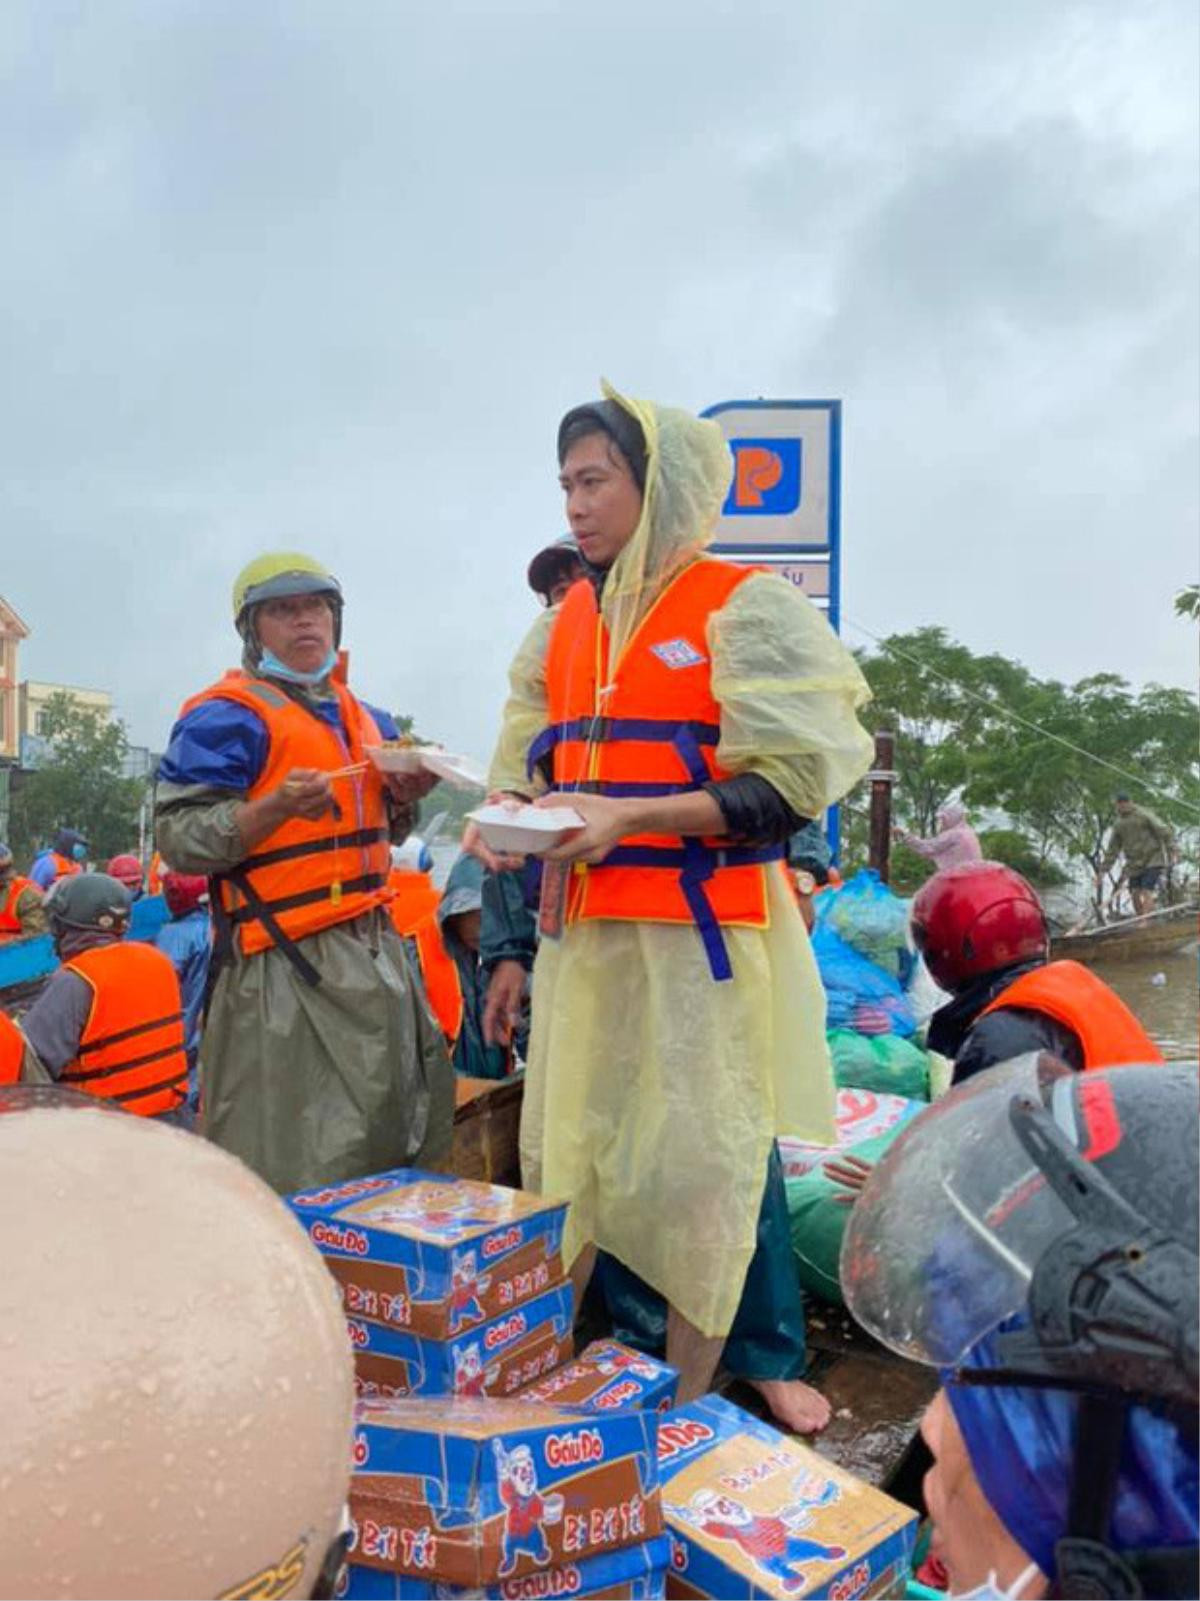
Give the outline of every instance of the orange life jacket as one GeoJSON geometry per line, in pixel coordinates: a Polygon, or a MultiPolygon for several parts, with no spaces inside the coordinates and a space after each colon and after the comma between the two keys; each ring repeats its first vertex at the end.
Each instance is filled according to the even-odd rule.
{"type": "MultiPolygon", "coordinates": [[[[550,754],[555,789],[621,796],[660,796],[695,791],[708,781],[730,776],[714,755],[720,736],[720,710],[712,688],[706,624],[754,569],[701,557],[680,572],[649,610],[616,664],[608,661],[609,640],[590,581],[577,581],[563,601],[547,647],[546,672],[549,723],[528,750],[528,771],[550,754]]],[[[697,924],[715,979],[732,977],[721,926],[765,927],[768,922],[766,864],[782,862],[786,846],[732,847],[720,840],[644,834],[624,840],[598,865],[577,864],[568,896],[567,919],[622,919],[697,924]]]]}
{"type": "Polygon", "coordinates": [[[162,893],[162,878],[165,868],[161,854],[156,850],[152,855],[147,876],[147,894],[151,896],[162,893]]]}
{"type": "Polygon", "coordinates": [[[13,1084],[19,1082],[25,1046],[24,1036],[17,1025],[7,1013],[0,1011],[0,1085],[13,1084]]]}
{"type": "MultiPolygon", "coordinates": [[[[219,938],[233,930],[247,956],[280,945],[311,985],[320,977],[294,946],[298,940],[359,916],[384,903],[390,860],[383,780],[369,762],[364,771],[331,780],[337,811],[313,820],[297,817],[287,820],[233,869],[216,876],[220,896],[213,909],[219,938]]],[[[330,771],[365,761],[364,743],[380,743],[381,736],[372,716],[343,684],[334,682],[345,739],[322,718],[271,683],[236,670],[185,703],[180,715],[211,699],[231,700],[254,712],[268,731],[268,754],[261,773],[246,795],[255,800],[277,789],[294,767],[330,771]]]]}
{"type": "Polygon", "coordinates": [[[31,889],[36,891],[40,900],[42,894],[39,888],[32,880],[15,874],[9,884],[7,892],[0,901],[0,938],[21,934],[23,930],[17,910],[17,904],[22,894],[31,889]]]}
{"type": "Polygon", "coordinates": [[[53,882],[60,878],[72,876],[82,873],[83,869],[81,864],[52,850],[48,854],[54,866],[55,873],[53,882]]]}
{"type": "Polygon", "coordinates": [[[431,1008],[448,1043],[453,1046],[462,1028],[464,1000],[457,966],[446,950],[437,916],[440,895],[427,872],[392,870],[387,886],[393,893],[388,909],[398,933],[414,942],[418,957],[423,985],[431,1008]]]}
{"type": "Polygon", "coordinates": [[[69,1087],[118,1103],[135,1114],[153,1116],[176,1109],[186,1098],[188,1074],[179,979],[169,959],[153,945],[119,941],[78,953],[62,965],[85,980],[92,991],[92,1000],[76,1058],[63,1068],[60,1080],[69,1087]]]}
{"type": "Polygon", "coordinates": [[[983,1016],[1000,1008],[1020,1008],[1040,1012],[1069,1028],[1080,1039],[1085,1069],[1162,1062],[1163,1056],[1131,1011],[1110,988],[1084,966],[1072,960],[1058,960],[1024,974],[1002,991],[979,1015],[983,1016]]]}

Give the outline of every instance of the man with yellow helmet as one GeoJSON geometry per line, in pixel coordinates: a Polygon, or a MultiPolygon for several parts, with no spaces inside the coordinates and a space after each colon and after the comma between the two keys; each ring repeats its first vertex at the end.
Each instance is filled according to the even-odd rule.
{"type": "Polygon", "coordinates": [[[453,1103],[452,1077],[442,1038],[415,983],[385,906],[390,843],[408,834],[428,779],[381,775],[364,756],[364,746],[397,735],[391,716],[359,702],[337,671],[343,600],[338,580],[311,557],[285,551],[258,557],[235,580],[232,612],[243,643],[242,666],[184,703],[160,767],[156,811],[156,843],[175,869],[210,876],[215,935],[213,990],[200,1056],[202,1127],[213,1141],[237,1154],[281,1192],[351,1178],[399,1165],[437,1165],[448,1154],[453,1103]]]}

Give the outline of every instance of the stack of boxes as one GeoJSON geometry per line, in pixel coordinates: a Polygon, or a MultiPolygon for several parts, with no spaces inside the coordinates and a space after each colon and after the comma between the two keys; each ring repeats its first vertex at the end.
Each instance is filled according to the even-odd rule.
{"type": "Polygon", "coordinates": [[[502,1187],[403,1169],[293,1195],[287,1200],[341,1288],[353,1348],[360,1397],[510,1395],[558,1368],[572,1353],[572,1297],[561,1257],[564,1205],[502,1187]]]}
{"type": "Polygon", "coordinates": [[[354,1537],[343,1595],[352,1600],[467,1596],[505,1598],[616,1597],[655,1598],[828,1596],[843,1601],[903,1594],[917,1528],[913,1512],[715,1395],[673,1411],[678,1379],[674,1369],[612,1341],[598,1341],[572,1361],[572,1298],[561,1260],[565,1206],[501,1187],[406,1169],[290,1196],[289,1203],[341,1288],[355,1357],[359,1398],[350,1502],[354,1537]]]}

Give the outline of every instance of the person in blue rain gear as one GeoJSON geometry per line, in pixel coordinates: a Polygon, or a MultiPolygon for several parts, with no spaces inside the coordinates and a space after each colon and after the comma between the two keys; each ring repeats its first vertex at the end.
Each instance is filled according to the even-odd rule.
{"type": "Polygon", "coordinates": [[[503,1043],[492,1043],[485,1039],[484,1022],[488,977],[481,960],[482,897],[485,868],[478,859],[462,852],[453,864],[437,912],[443,943],[458,972],[463,1001],[462,1024],[451,1058],[456,1073],[481,1078],[502,1078],[510,1071],[510,1053],[503,1043]]]}
{"type": "Polygon", "coordinates": [[[199,1111],[198,1062],[203,1010],[212,953],[212,931],[208,900],[208,880],[200,875],[187,875],[168,870],[163,874],[162,889],[171,918],[157,933],[155,944],[171,961],[179,978],[184,1011],[185,1047],[188,1063],[188,1090],[187,1109],[193,1116],[199,1111]]]}
{"type": "Polygon", "coordinates": [[[73,828],[61,828],[56,832],[51,845],[34,857],[29,876],[45,894],[59,879],[80,874],[88,855],[89,843],[83,834],[73,828]]]}

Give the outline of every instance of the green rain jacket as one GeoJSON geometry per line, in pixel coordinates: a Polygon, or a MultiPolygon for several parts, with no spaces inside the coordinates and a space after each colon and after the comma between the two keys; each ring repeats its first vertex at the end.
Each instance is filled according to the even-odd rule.
{"type": "MultiPolygon", "coordinates": [[[[351,1179],[402,1165],[444,1170],[450,1153],[454,1081],[442,1037],[426,1006],[387,911],[377,910],[302,939],[303,954],[322,976],[318,987],[307,986],[277,948],[249,956],[235,950],[215,977],[200,1050],[201,1129],[214,1143],[240,1157],[280,1193],[351,1179]]],[[[233,814],[246,791],[219,785],[173,781],[193,772],[220,772],[205,752],[183,738],[177,723],[156,790],[156,839],[164,858],[178,872],[211,874],[233,867],[245,854],[233,814]]]]}

